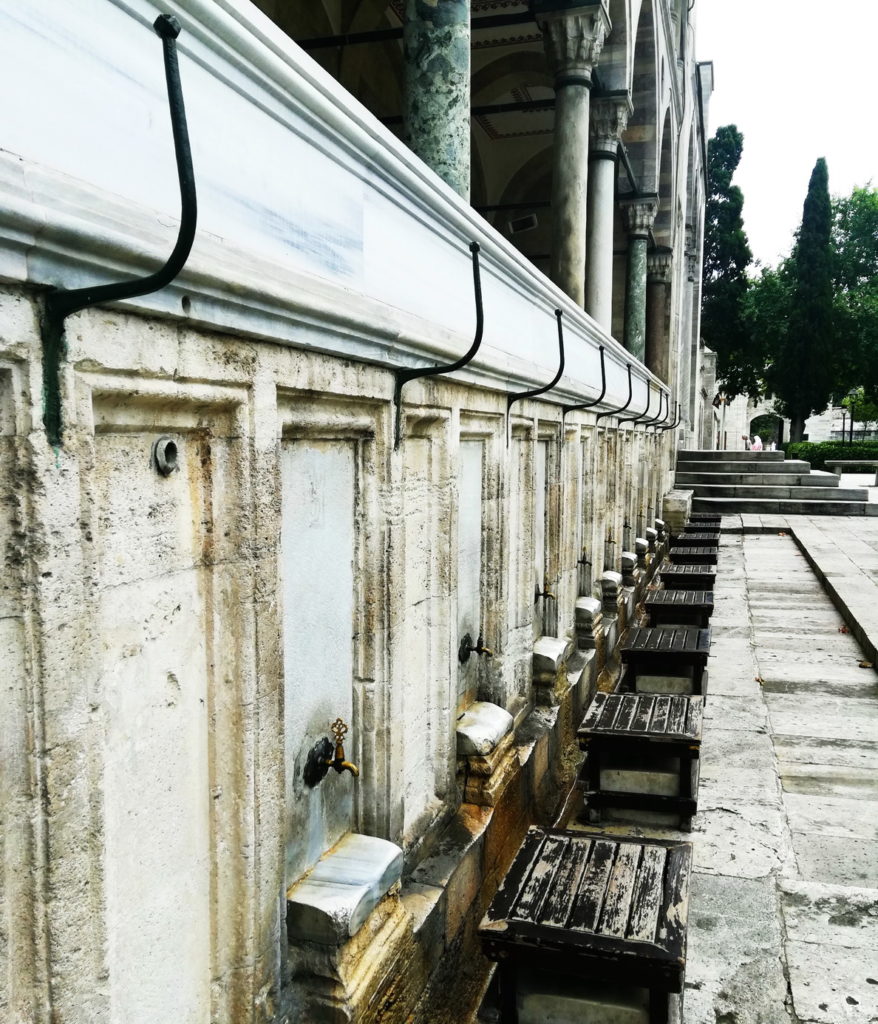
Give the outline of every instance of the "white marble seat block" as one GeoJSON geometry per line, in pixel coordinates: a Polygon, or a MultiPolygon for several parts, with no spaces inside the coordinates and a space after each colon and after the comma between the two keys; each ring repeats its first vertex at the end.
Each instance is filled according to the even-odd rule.
{"type": "Polygon", "coordinates": [[[457,752],[459,756],[483,755],[490,754],[507,734],[511,732],[513,725],[513,719],[510,713],[498,706],[489,702],[473,702],[460,717],[457,724],[457,752]]]}
{"type": "Polygon", "coordinates": [[[533,668],[534,674],[554,676],[560,668],[567,651],[567,641],[552,636],[541,636],[533,646],[533,668]]]}
{"type": "Polygon", "coordinates": [[[380,838],[351,833],[346,836],[320,859],[310,872],[291,887],[287,894],[287,923],[290,937],[330,945],[341,944],[356,933],[379,901],[401,877],[403,854],[399,846],[380,838]]]}
{"type": "Polygon", "coordinates": [[[595,982],[587,982],[560,974],[551,974],[528,970],[517,974],[517,1002],[519,1024],[644,1024],[648,1024],[649,1016],[648,990],[633,986],[612,986],[595,982]]]}

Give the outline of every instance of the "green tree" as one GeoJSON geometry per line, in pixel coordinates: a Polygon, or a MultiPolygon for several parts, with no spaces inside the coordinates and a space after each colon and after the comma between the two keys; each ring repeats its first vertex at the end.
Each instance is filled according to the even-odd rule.
{"type": "Polygon", "coordinates": [[[745,320],[744,307],[749,285],[746,271],[753,259],[742,220],[743,195],[740,189],[732,184],[732,179],[740,161],[743,148],[743,136],[734,124],[718,128],[708,145],[708,195],[706,204],[703,273],[703,292],[701,330],[705,343],[717,354],[717,378],[729,397],[744,393],[757,395],[760,389],[759,374],[764,361],[745,320]]]}
{"type": "Polygon", "coordinates": [[[859,424],[864,437],[878,421],[878,403],[868,398],[862,386],[851,391],[841,402],[842,406],[848,409],[854,424],[854,430],[856,430],[856,424],[859,424]]]}
{"type": "Polygon", "coordinates": [[[833,288],[833,254],[831,244],[832,213],[828,189],[828,173],[825,159],[819,158],[813,169],[803,210],[803,216],[792,254],[780,271],[781,284],[789,290],[790,304],[786,322],[777,325],[777,335],[765,376],[767,391],[776,397],[778,410],[791,421],[790,441],[801,441],[806,418],[811,414],[823,410],[840,387],[837,368],[842,362],[835,347],[833,288]]]}
{"type": "Polygon", "coordinates": [[[833,258],[834,314],[836,337],[841,358],[840,374],[840,390],[845,392],[861,384],[865,388],[866,396],[874,402],[878,401],[878,190],[870,186],[854,189],[850,196],[834,199],[832,232],[833,258]]]}

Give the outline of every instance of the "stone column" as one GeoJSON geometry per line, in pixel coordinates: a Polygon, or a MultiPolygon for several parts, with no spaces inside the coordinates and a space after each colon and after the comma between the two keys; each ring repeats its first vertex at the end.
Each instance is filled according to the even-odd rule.
{"type": "Polygon", "coordinates": [[[532,9],[542,32],[549,66],[553,75],[556,95],[553,157],[551,278],[579,305],[584,305],[589,126],[591,74],[610,26],[605,0],[590,2],[570,0],[533,0],[532,9]]]}
{"type": "Polygon", "coordinates": [[[612,304],[613,242],[615,190],[615,165],[619,141],[626,127],[632,109],[627,95],[623,97],[608,97],[595,100],[591,108],[591,131],[590,135],[586,281],[586,309],[599,325],[611,334],[612,318],[612,304]]]}
{"type": "Polygon", "coordinates": [[[624,345],[638,360],[645,361],[647,251],[649,232],[654,222],[657,206],[657,198],[642,198],[624,203],[626,223],[629,235],[624,340],[624,345]]]}
{"type": "Polygon", "coordinates": [[[413,151],[467,201],[470,189],[470,0],[406,0],[403,40],[405,72],[404,109],[405,140],[413,151]]]}
{"type": "Polygon", "coordinates": [[[647,275],[646,316],[646,363],[649,369],[665,383],[670,385],[670,358],[668,329],[668,312],[672,266],[672,253],[670,249],[659,248],[648,255],[646,271],[647,275]]]}

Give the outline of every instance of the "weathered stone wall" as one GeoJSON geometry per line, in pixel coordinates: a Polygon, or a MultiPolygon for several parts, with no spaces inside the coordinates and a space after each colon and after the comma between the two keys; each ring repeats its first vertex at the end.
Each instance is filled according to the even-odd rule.
{"type": "MultiPolygon", "coordinates": [[[[2,1005],[21,1016],[51,1011],[68,1022],[149,1022],[174,1020],[274,1020],[286,1002],[283,964],[314,965],[315,958],[285,947],[281,897],[289,885],[348,829],[391,839],[407,853],[402,891],[377,925],[368,985],[382,992],[398,959],[418,964],[421,987],[447,950],[462,948],[525,823],[556,801],[563,754],[598,667],[596,651],[574,660],[575,600],[595,592],[603,570],[619,568],[624,525],[642,522],[642,465],[657,465],[649,501],[668,487],[666,437],[610,424],[539,401],[519,404],[507,429],[504,394],[445,379],[409,385],[401,446],[394,449],[391,373],[329,356],[197,330],[183,322],[96,309],[71,317],[62,382],[64,445],[52,450],[42,429],[40,346],[35,299],[17,288],[5,288],[0,305],[0,425],[2,429],[3,659],[8,709],[2,733],[4,844],[2,1005]],[[458,709],[475,698],[502,706],[513,715],[512,745],[483,789],[488,806],[463,805],[455,731],[458,709]],[[333,772],[310,792],[301,780],[305,757],[338,714],[351,726],[345,753],[361,769],[359,778],[333,772]],[[536,640],[557,636],[560,678],[545,691],[549,706],[537,709],[531,664],[536,640]],[[458,661],[459,631],[474,607],[490,656],[458,661]],[[177,469],[163,477],[150,454],[162,435],[177,445],[177,469]],[[454,846],[463,821],[470,839],[454,846]]],[[[330,1002],[355,1006],[366,979],[342,973],[330,1002]]]]}

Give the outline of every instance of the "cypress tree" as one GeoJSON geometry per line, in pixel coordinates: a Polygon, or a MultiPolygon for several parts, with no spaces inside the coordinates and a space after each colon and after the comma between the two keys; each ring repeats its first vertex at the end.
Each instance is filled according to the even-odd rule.
{"type": "Polygon", "coordinates": [[[828,173],[825,159],[819,158],[812,172],[796,243],[784,270],[789,276],[791,302],[787,321],[765,378],[769,392],[776,396],[778,411],[791,420],[790,437],[792,441],[801,440],[807,416],[826,408],[835,388],[834,355],[832,252],[831,246],[832,212],[828,187],[828,173]]]}

